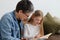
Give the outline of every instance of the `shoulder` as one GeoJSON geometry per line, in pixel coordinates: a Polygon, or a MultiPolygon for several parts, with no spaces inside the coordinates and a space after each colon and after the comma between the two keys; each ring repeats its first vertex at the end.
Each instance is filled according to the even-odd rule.
{"type": "Polygon", "coordinates": [[[9,12],[4,15],[2,17],[0,21],[1,25],[3,24],[10,23],[10,25],[13,21],[11,20],[13,20],[11,15],[12,13],[13,12],[9,12]]]}
{"type": "Polygon", "coordinates": [[[10,18],[12,18],[11,14],[13,13],[11,12],[7,12],[9,13],[6,13],[2,16],[1,21],[4,20],[13,20],[10,18]]]}
{"type": "Polygon", "coordinates": [[[24,26],[28,26],[30,25],[26,23],[24,26]]]}
{"type": "Polygon", "coordinates": [[[30,24],[27,23],[23,26],[26,27],[30,27],[30,24]]]}
{"type": "Polygon", "coordinates": [[[31,28],[32,26],[32,24],[25,24],[24,27],[27,28],[31,28]]]}

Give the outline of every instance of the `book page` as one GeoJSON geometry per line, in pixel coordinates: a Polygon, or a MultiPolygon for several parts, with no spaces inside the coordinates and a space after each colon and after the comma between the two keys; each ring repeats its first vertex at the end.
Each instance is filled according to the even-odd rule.
{"type": "Polygon", "coordinates": [[[46,35],[39,38],[37,39],[48,39],[48,37],[53,33],[50,33],[46,35]]]}

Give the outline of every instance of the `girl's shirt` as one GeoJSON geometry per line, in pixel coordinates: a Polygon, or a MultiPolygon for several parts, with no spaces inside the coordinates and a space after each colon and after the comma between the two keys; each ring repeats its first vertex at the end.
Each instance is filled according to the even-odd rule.
{"type": "Polygon", "coordinates": [[[25,24],[24,27],[25,28],[24,31],[24,37],[27,38],[33,38],[38,35],[40,31],[40,27],[38,26],[37,26],[30,24],[25,24]]]}

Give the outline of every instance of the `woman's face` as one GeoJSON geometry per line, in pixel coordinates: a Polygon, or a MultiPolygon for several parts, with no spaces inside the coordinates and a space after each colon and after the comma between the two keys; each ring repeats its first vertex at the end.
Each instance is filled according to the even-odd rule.
{"type": "Polygon", "coordinates": [[[31,13],[32,12],[28,13],[23,13],[23,11],[19,11],[19,14],[18,15],[20,20],[25,21],[26,21],[31,13]]]}
{"type": "Polygon", "coordinates": [[[37,25],[39,25],[42,19],[42,17],[38,16],[33,18],[33,22],[37,25]]]}

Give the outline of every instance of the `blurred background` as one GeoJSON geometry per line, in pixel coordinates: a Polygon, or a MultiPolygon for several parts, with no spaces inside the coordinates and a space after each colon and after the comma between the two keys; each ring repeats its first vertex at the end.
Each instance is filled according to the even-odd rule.
{"type": "MultiPolygon", "coordinates": [[[[59,3],[60,5],[60,0],[31,0],[34,5],[35,10],[38,9],[42,10],[45,16],[47,13],[48,11],[52,16],[56,16],[56,17],[60,18],[60,7],[59,3]]],[[[0,18],[6,13],[11,11],[15,9],[17,2],[21,0],[0,0],[0,18]]]]}

